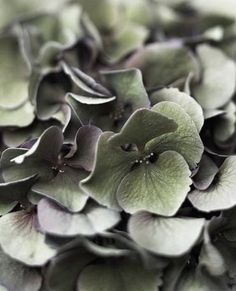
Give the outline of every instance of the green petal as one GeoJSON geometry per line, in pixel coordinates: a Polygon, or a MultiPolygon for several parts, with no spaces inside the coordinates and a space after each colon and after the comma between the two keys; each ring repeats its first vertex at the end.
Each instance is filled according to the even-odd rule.
{"type": "Polygon", "coordinates": [[[12,210],[13,210],[16,205],[17,205],[17,201],[10,202],[8,201],[0,201],[0,215],[4,215],[8,213],[12,210]]]}
{"type": "Polygon", "coordinates": [[[1,7],[0,20],[1,18],[0,27],[2,28],[6,25],[8,24],[16,18],[26,17],[28,14],[28,16],[33,13],[34,14],[37,8],[37,13],[53,12],[58,11],[67,0],[59,0],[55,2],[54,1],[49,3],[48,1],[43,1],[39,2],[36,0],[20,2],[18,0],[14,0],[9,2],[1,1],[1,7]]]}
{"type": "Polygon", "coordinates": [[[41,81],[36,90],[36,111],[37,115],[40,120],[48,120],[56,113],[60,110],[62,106],[65,102],[65,98],[66,94],[71,88],[68,82],[68,78],[67,78],[61,73],[53,73],[47,74],[41,81]]]}
{"type": "Polygon", "coordinates": [[[96,105],[108,103],[115,100],[116,98],[117,97],[102,98],[92,97],[88,97],[71,93],[68,93],[67,98],[72,98],[77,101],[83,104],[92,105],[96,105]]]}
{"type": "Polygon", "coordinates": [[[120,132],[112,136],[109,141],[113,144],[116,145],[135,144],[141,151],[147,142],[164,134],[175,131],[177,127],[175,122],[173,121],[171,117],[167,117],[161,113],[163,111],[157,112],[147,109],[138,109],[133,113],[122,128],[120,132]],[[141,129],[142,133],[139,133],[141,129]]]}
{"type": "Polygon", "coordinates": [[[235,245],[233,244],[231,244],[224,240],[220,239],[220,240],[215,241],[214,245],[223,257],[225,266],[226,268],[226,275],[229,283],[235,283],[236,265],[235,266],[236,252],[235,245]]]}
{"type": "Polygon", "coordinates": [[[182,273],[188,261],[188,255],[183,255],[185,256],[175,257],[177,258],[172,258],[170,263],[167,267],[163,275],[163,291],[175,291],[175,288],[182,273]]]}
{"type": "Polygon", "coordinates": [[[68,156],[72,154],[70,152],[66,157],[68,164],[73,167],[81,167],[87,171],[92,171],[94,162],[97,144],[99,137],[102,133],[102,131],[98,128],[94,126],[84,126],[80,128],[79,129],[76,135],[74,143],[73,150],[71,151],[75,151],[72,155],[73,156],[68,156]]]}
{"type": "Polygon", "coordinates": [[[68,251],[60,254],[51,260],[46,270],[45,279],[45,284],[48,289],[45,290],[62,291],[74,291],[77,280],[80,273],[90,261],[94,260],[95,256],[87,252],[82,248],[76,248],[78,249],[68,251]]]}
{"type": "Polygon", "coordinates": [[[194,75],[198,75],[198,65],[194,57],[190,51],[186,48],[180,46],[179,44],[175,45],[170,45],[167,43],[157,43],[148,45],[134,53],[128,61],[126,65],[128,67],[135,67],[141,70],[143,74],[143,76],[146,86],[151,87],[163,85],[163,86],[168,85],[181,78],[186,78],[192,71],[194,75]]]}
{"type": "Polygon", "coordinates": [[[216,124],[214,127],[214,137],[216,141],[216,142],[220,143],[225,142],[233,135],[235,131],[236,117],[236,107],[235,103],[231,101],[230,103],[229,103],[223,108],[224,112],[225,113],[220,116],[219,116],[216,124]]]}
{"type": "Polygon", "coordinates": [[[220,169],[216,177],[216,179],[209,188],[204,191],[196,190],[190,193],[188,197],[191,202],[193,206],[202,211],[208,212],[218,210],[227,209],[233,207],[236,203],[235,189],[236,185],[236,156],[231,156],[226,159],[220,169]]]}
{"type": "Polygon", "coordinates": [[[132,238],[139,244],[143,247],[153,252],[161,255],[170,256],[179,256],[183,254],[188,252],[194,245],[197,241],[202,231],[204,224],[204,219],[186,218],[167,218],[157,217],[147,212],[140,212],[133,215],[129,222],[129,231],[132,238]]]}
{"type": "MultiPolygon", "coordinates": [[[[70,4],[65,6],[59,11],[55,10],[50,14],[40,14],[35,17],[33,17],[23,23],[21,27],[23,33],[18,36],[24,40],[24,48],[28,57],[32,67],[35,68],[35,63],[40,64],[42,71],[52,70],[55,69],[55,61],[60,53],[66,48],[75,45],[79,37],[82,37],[82,28],[80,24],[81,18],[81,8],[77,5],[70,4]]],[[[59,8],[61,4],[58,0],[59,8]]]]}
{"type": "Polygon", "coordinates": [[[45,243],[45,235],[39,232],[36,228],[36,218],[35,214],[22,210],[23,211],[13,212],[5,215],[0,218],[0,233],[1,231],[0,242],[1,246],[4,252],[10,256],[28,265],[42,265],[46,263],[51,257],[55,255],[55,250],[53,249],[45,243]]]}
{"type": "Polygon", "coordinates": [[[201,13],[209,15],[216,15],[220,16],[229,17],[233,19],[235,19],[236,15],[236,4],[234,0],[225,0],[224,3],[220,0],[209,1],[205,2],[204,0],[193,0],[192,2],[191,0],[191,5],[201,13]]]}
{"type": "Polygon", "coordinates": [[[191,97],[187,94],[183,92],[181,92],[176,88],[165,88],[160,90],[159,90],[151,94],[150,98],[152,105],[153,105],[162,101],[168,101],[176,103],[180,105],[188,114],[191,117],[195,124],[197,129],[199,133],[204,123],[203,112],[201,106],[191,97]]]}
{"type": "Polygon", "coordinates": [[[5,37],[0,39],[0,61],[1,65],[0,72],[0,106],[7,108],[15,108],[22,104],[27,100],[28,96],[28,82],[27,78],[29,74],[28,69],[20,52],[18,43],[16,39],[12,37],[5,37]]]}
{"type": "Polygon", "coordinates": [[[148,29],[143,26],[137,24],[127,23],[119,32],[114,35],[115,36],[106,43],[104,43],[104,52],[105,56],[108,60],[109,61],[113,63],[117,62],[124,57],[136,49],[142,46],[148,36],[148,29]]]}
{"type": "Polygon", "coordinates": [[[70,113],[68,116],[67,122],[64,126],[63,129],[64,141],[65,143],[69,143],[73,144],[74,140],[78,130],[81,126],[81,121],[77,115],[74,111],[74,110],[70,108],[70,113]]]}
{"type": "Polygon", "coordinates": [[[124,14],[122,14],[122,10],[120,5],[120,1],[101,0],[95,10],[94,8],[94,4],[93,0],[78,0],[79,3],[88,15],[89,17],[98,29],[102,31],[109,31],[113,29],[119,22],[122,18],[120,17],[124,14]]]}
{"type": "MultiPolygon", "coordinates": [[[[50,73],[53,69],[52,65],[57,57],[62,51],[64,47],[60,44],[56,42],[50,38],[54,36],[49,35],[49,39],[48,41],[44,39],[44,33],[42,33],[41,38],[42,36],[42,40],[36,45],[34,55],[35,53],[35,59],[36,57],[39,64],[40,62],[41,70],[38,70],[38,80],[36,79],[33,81],[38,81],[44,77],[44,74],[50,73]],[[46,43],[43,42],[46,41],[46,43]]],[[[57,22],[55,18],[51,25],[53,29],[57,29],[57,22]]],[[[42,17],[39,21],[43,22],[46,20],[42,17]]],[[[31,66],[34,67],[33,61],[32,59],[30,60],[32,64],[31,66]]],[[[37,31],[38,34],[41,34],[41,30],[37,31]]],[[[35,31],[39,27],[34,27],[35,31]]],[[[32,39],[35,35],[31,35],[32,39]]],[[[32,55],[32,52],[29,52],[30,55],[32,55]]],[[[25,29],[29,29],[27,26],[25,29]]],[[[30,57],[32,58],[34,56],[30,56],[29,59],[30,57]]]]}
{"type": "Polygon", "coordinates": [[[235,225],[236,218],[236,214],[235,207],[233,208],[228,210],[223,213],[223,219],[225,220],[226,224],[224,225],[223,234],[227,241],[234,242],[236,241],[236,223],[235,225]]]}
{"type": "Polygon", "coordinates": [[[194,77],[193,73],[191,71],[186,78],[185,81],[183,88],[183,92],[187,94],[187,95],[191,95],[191,83],[194,77]]]}
{"type": "Polygon", "coordinates": [[[230,99],[235,91],[236,68],[235,63],[229,58],[221,51],[208,45],[201,45],[197,47],[197,51],[200,61],[202,65],[203,75],[202,81],[194,86],[193,87],[193,95],[200,104],[204,109],[215,109],[220,107],[226,104],[230,99]]]}
{"type": "Polygon", "coordinates": [[[66,5],[60,12],[59,17],[60,27],[59,29],[60,33],[58,37],[58,42],[65,46],[65,47],[69,47],[75,45],[79,38],[82,37],[82,28],[80,24],[81,23],[82,11],[81,7],[75,3],[76,4],[66,5]]]}
{"type": "Polygon", "coordinates": [[[69,66],[66,62],[61,62],[61,65],[65,73],[67,74],[77,87],[81,89],[86,93],[92,94],[92,95],[100,97],[111,97],[111,95],[109,91],[99,83],[98,83],[91,77],[83,72],[79,69],[78,68],[69,66]]]}
{"type": "Polygon", "coordinates": [[[206,109],[208,110],[204,110],[204,118],[207,119],[213,118],[221,115],[225,113],[223,110],[219,109],[206,109]]]}
{"type": "Polygon", "coordinates": [[[115,269],[114,267],[114,263],[101,264],[95,265],[92,264],[87,266],[81,273],[78,280],[77,290],[84,291],[93,291],[97,290],[108,291],[119,291],[123,289],[131,291],[142,291],[146,290],[151,291],[155,291],[159,290],[158,285],[160,285],[160,279],[158,275],[158,271],[152,270],[145,270],[139,262],[129,260],[125,259],[127,260],[115,262],[115,269]]]}
{"type": "Polygon", "coordinates": [[[0,183],[0,215],[3,215],[7,213],[14,208],[15,205],[19,202],[25,202],[27,199],[27,194],[31,187],[35,181],[35,177],[33,176],[34,177],[27,178],[18,182],[2,183],[0,183]]]}
{"type": "Polygon", "coordinates": [[[69,105],[65,104],[66,105],[62,105],[60,109],[54,114],[51,116],[52,120],[58,121],[61,124],[59,125],[63,125],[63,132],[68,125],[71,119],[71,109],[69,105]]]}
{"type": "Polygon", "coordinates": [[[191,169],[195,169],[196,165],[200,160],[203,152],[203,145],[195,125],[193,121],[190,117],[181,106],[172,102],[164,101],[155,105],[152,109],[154,111],[160,113],[169,118],[171,118],[178,124],[178,129],[174,132],[168,133],[156,138],[152,141],[147,144],[147,150],[157,152],[163,152],[166,150],[172,150],[177,152],[181,154],[185,159],[189,165],[191,169]]]}
{"type": "Polygon", "coordinates": [[[180,281],[176,287],[176,291],[213,291],[211,290],[217,291],[228,290],[227,285],[222,282],[221,278],[211,276],[206,273],[192,271],[192,270],[188,271],[186,270],[180,281]]]}
{"type": "Polygon", "coordinates": [[[183,157],[176,152],[166,151],[160,155],[155,163],[142,164],[125,176],[125,177],[121,182],[117,192],[117,200],[121,207],[128,213],[133,213],[137,211],[144,210],[158,214],[168,216],[174,215],[180,207],[190,189],[191,182],[189,168],[183,157]]]}
{"type": "Polygon", "coordinates": [[[38,216],[39,222],[42,228],[45,232],[57,235],[67,236],[84,235],[94,235],[109,229],[119,222],[120,218],[119,213],[115,211],[101,207],[88,207],[84,209],[81,213],[74,214],[67,212],[62,208],[57,205],[51,201],[46,199],[42,199],[38,205],[38,216]]]}
{"type": "Polygon", "coordinates": [[[3,142],[9,147],[18,147],[28,140],[31,140],[39,137],[45,130],[51,126],[55,125],[59,126],[60,125],[56,120],[52,120],[44,122],[41,122],[37,120],[35,120],[35,122],[29,126],[25,128],[22,128],[14,130],[7,130],[7,129],[3,131],[3,142]]]}
{"type": "Polygon", "coordinates": [[[5,181],[6,182],[12,182],[17,181],[31,177],[32,175],[36,175],[41,179],[45,179],[47,180],[53,178],[52,164],[45,161],[42,161],[28,158],[23,164],[17,164],[13,162],[13,159],[24,156],[26,153],[27,155],[27,150],[23,149],[19,149],[9,148],[3,152],[1,158],[1,162],[2,174],[5,181]]]}
{"type": "Polygon", "coordinates": [[[214,41],[218,42],[222,41],[225,36],[223,27],[219,26],[214,26],[216,27],[208,28],[203,34],[203,36],[207,38],[205,39],[208,39],[208,41],[213,41],[214,43],[214,41]]]}
{"type": "Polygon", "coordinates": [[[34,110],[34,108],[28,101],[21,106],[15,109],[12,109],[0,108],[0,115],[1,117],[0,122],[0,126],[3,127],[25,127],[31,124],[33,121],[35,117],[34,110]]]}
{"type": "Polygon", "coordinates": [[[144,0],[133,0],[129,1],[125,1],[125,7],[127,10],[126,18],[127,16],[129,22],[132,22],[140,24],[146,27],[151,27],[149,26],[153,24],[154,13],[153,15],[153,8],[155,4],[153,3],[148,3],[144,0]]]}
{"type": "Polygon", "coordinates": [[[53,171],[52,167],[57,161],[59,152],[61,148],[63,140],[63,136],[61,131],[57,126],[52,126],[45,131],[39,138],[37,141],[28,151],[24,149],[8,149],[3,152],[1,159],[1,164],[3,176],[6,182],[19,180],[37,174],[39,178],[46,179],[46,180],[53,177],[53,171]]]}
{"type": "Polygon", "coordinates": [[[119,147],[112,146],[108,141],[112,134],[111,132],[105,132],[99,137],[95,161],[95,165],[93,170],[91,174],[84,180],[80,184],[83,190],[90,196],[96,200],[103,205],[113,208],[119,208],[116,198],[117,189],[120,183],[123,178],[130,170],[133,162],[137,157],[137,153],[131,152],[127,152],[123,150],[119,147]]]}
{"type": "Polygon", "coordinates": [[[26,21],[22,21],[20,25],[17,30],[18,36],[21,42],[21,47],[22,51],[28,62],[32,70],[33,74],[36,72],[41,74],[45,72],[46,73],[54,68],[55,68],[55,61],[53,64],[53,60],[55,60],[56,55],[59,51],[59,45],[54,41],[56,36],[59,29],[58,24],[58,20],[56,15],[41,14],[31,18],[26,21]],[[48,59],[51,57],[51,60],[48,59]],[[34,65],[37,64],[37,66],[34,65]]]}
{"type": "Polygon", "coordinates": [[[218,167],[216,165],[208,156],[204,155],[203,156],[199,164],[199,169],[197,173],[193,178],[193,183],[195,187],[199,190],[205,190],[210,186],[214,179],[214,178],[218,171],[218,167]]]}
{"type": "MultiPolygon", "coordinates": [[[[77,118],[83,124],[94,124],[99,127],[103,129],[98,123],[97,125],[97,116],[98,116],[102,115],[105,110],[105,114],[107,114],[107,106],[109,109],[113,106],[111,104],[115,101],[110,101],[106,103],[106,99],[108,99],[109,98],[104,98],[104,102],[102,104],[92,105],[84,104],[80,102],[80,95],[78,99],[78,95],[67,94],[66,99],[66,100],[71,108],[74,115],[74,119],[77,118]]],[[[105,118],[107,124],[110,120],[107,118],[105,118]]]]}
{"type": "Polygon", "coordinates": [[[222,255],[219,251],[213,244],[211,241],[210,236],[208,231],[208,227],[205,227],[204,232],[204,240],[199,257],[199,267],[200,267],[207,270],[212,276],[219,276],[223,275],[226,271],[226,267],[223,256],[222,255]]]}
{"type": "Polygon", "coordinates": [[[101,258],[111,258],[128,256],[132,254],[133,254],[133,250],[130,249],[130,246],[127,247],[127,244],[119,245],[119,240],[118,243],[118,247],[117,244],[116,239],[109,243],[111,244],[107,245],[106,242],[106,239],[109,238],[109,233],[104,233],[99,237],[104,239],[102,240],[106,245],[102,246],[92,242],[93,241],[88,240],[84,240],[84,244],[87,250],[93,254],[101,258]],[[105,235],[108,234],[107,236],[105,235]],[[104,234],[104,238],[103,237],[104,234]]]}
{"type": "Polygon", "coordinates": [[[74,212],[80,211],[85,205],[88,197],[81,189],[79,185],[80,180],[84,179],[89,174],[85,171],[80,169],[74,169],[68,166],[64,166],[64,167],[60,169],[58,173],[52,178],[48,181],[42,181],[44,180],[39,181],[33,186],[32,190],[38,194],[48,197],[54,200],[71,211],[74,212]]]}
{"type": "Polygon", "coordinates": [[[63,136],[61,131],[58,127],[54,126],[53,126],[45,130],[42,134],[37,141],[25,154],[18,156],[12,160],[11,161],[11,162],[15,162],[17,164],[22,164],[26,158],[27,159],[32,158],[37,159],[41,159],[47,161],[56,161],[63,142],[63,136]]]}
{"type": "MultiPolygon", "coordinates": [[[[33,268],[28,267],[12,259],[1,250],[0,251],[0,282],[10,291],[15,290],[24,291],[22,290],[38,291],[41,285],[42,281],[41,275],[40,275],[39,271],[33,268]]],[[[0,290],[2,290],[1,288],[0,286],[0,290]]]]}
{"type": "Polygon", "coordinates": [[[150,102],[146,91],[143,83],[141,71],[137,69],[125,69],[121,70],[113,71],[103,72],[103,75],[108,85],[112,90],[117,98],[117,103],[122,102],[126,104],[131,104],[132,108],[132,112],[139,108],[146,107],[148,108],[150,106],[150,102]]]}

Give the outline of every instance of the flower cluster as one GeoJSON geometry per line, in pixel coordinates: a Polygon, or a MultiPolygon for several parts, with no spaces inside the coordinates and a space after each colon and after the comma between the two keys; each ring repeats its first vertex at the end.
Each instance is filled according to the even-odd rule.
{"type": "Polygon", "coordinates": [[[236,0],[83,0],[2,1],[0,13],[0,243],[0,290],[7,291],[135,291],[188,291],[192,290],[217,291],[236,290],[236,99],[236,0]]]}

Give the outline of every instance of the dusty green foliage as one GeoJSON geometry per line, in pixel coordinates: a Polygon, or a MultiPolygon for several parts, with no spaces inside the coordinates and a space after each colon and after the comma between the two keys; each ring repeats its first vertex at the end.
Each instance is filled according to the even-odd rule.
{"type": "Polygon", "coordinates": [[[144,291],[223,291],[236,290],[236,125],[236,2],[232,0],[106,0],[9,1],[0,0],[0,236],[0,290],[7,291],[144,291]]]}

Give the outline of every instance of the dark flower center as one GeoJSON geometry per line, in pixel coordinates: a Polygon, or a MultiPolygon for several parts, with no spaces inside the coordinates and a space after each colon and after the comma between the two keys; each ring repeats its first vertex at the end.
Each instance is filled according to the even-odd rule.
{"type": "Polygon", "coordinates": [[[143,164],[146,165],[148,165],[156,162],[157,158],[158,157],[156,153],[152,152],[151,153],[141,157],[140,158],[135,160],[132,164],[131,170],[132,170],[139,166],[143,164]]]}

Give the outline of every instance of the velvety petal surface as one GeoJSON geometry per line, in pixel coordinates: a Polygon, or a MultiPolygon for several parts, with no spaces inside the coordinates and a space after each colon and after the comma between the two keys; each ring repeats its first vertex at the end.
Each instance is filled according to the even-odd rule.
{"type": "Polygon", "coordinates": [[[0,218],[0,230],[1,234],[0,239],[0,244],[4,252],[13,258],[22,262],[28,265],[35,266],[39,266],[45,264],[49,259],[55,255],[56,250],[46,244],[45,239],[45,235],[37,230],[37,223],[36,214],[22,210],[17,212],[13,212],[5,215],[0,218]]]}
{"type": "Polygon", "coordinates": [[[149,142],[146,146],[149,151],[163,152],[166,150],[172,150],[177,152],[183,156],[189,165],[190,169],[194,169],[201,158],[203,151],[203,145],[195,124],[192,119],[185,111],[181,106],[173,102],[164,101],[155,105],[152,109],[153,111],[158,112],[174,120],[178,126],[178,128],[175,132],[164,134],[156,138],[149,142]]]}
{"type": "Polygon", "coordinates": [[[185,199],[190,189],[191,181],[189,168],[183,157],[176,152],[170,151],[166,151],[160,155],[154,163],[149,162],[143,163],[138,166],[125,176],[125,177],[121,182],[117,192],[117,199],[120,206],[128,213],[134,213],[141,210],[144,210],[155,213],[160,215],[171,216],[175,214],[185,199]]]}
{"type": "Polygon", "coordinates": [[[1,284],[8,288],[5,290],[12,291],[16,290],[21,291],[29,290],[32,291],[37,291],[40,289],[42,282],[42,278],[40,273],[37,269],[26,266],[23,264],[12,259],[1,250],[0,251],[0,280],[1,284]]]}
{"type": "Polygon", "coordinates": [[[202,81],[198,84],[193,87],[192,94],[204,109],[215,109],[220,107],[226,104],[230,99],[235,91],[236,67],[235,63],[229,58],[221,51],[208,45],[204,44],[197,47],[197,51],[202,67],[203,72],[202,81]]]}
{"type": "Polygon", "coordinates": [[[112,290],[117,291],[125,288],[126,290],[133,291],[142,291],[146,290],[153,291],[159,290],[158,286],[159,284],[158,271],[146,270],[141,265],[134,261],[125,260],[122,262],[116,262],[116,268],[112,268],[113,264],[93,265],[89,265],[83,270],[78,279],[78,283],[77,290],[84,291],[94,291],[98,288],[99,290],[108,291],[112,290]]]}
{"type": "Polygon", "coordinates": [[[151,94],[150,98],[152,105],[163,101],[167,101],[174,102],[180,105],[187,112],[194,122],[198,131],[200,131],[203,125],[204,121],[203,112],[201,107],[192,97],[185,93],[180,91],[176,88],[165,88],[160,90],[159,90],[151,94]]]}
{"type": "Polygon", "coordinates": [[[116,198],[117,189],[121,181],[124,177],[130,170],[137,156],[137,153],[133,152],[127,152],[123,150],[119,147],[114,147],[108,142],[109,138],[113,135],[111,132],[104,132],[100,137],[98,141],[98,145],[95,160],[95,165],[93,170],[91,174],[84,180],[80,184],[83,190],[90,196],[96,200],[100,203],[106,206],[113,208],[119,208],[116,198]],[[102,172],[102,180],[100,175],[102,172]]]}
{"type": "Polygon", "coordinates": [[[46,199],[42,199],[38,205],[38,215],[39,223],[44,231],[52,234],[64,236],[87,235],[94,235],[97,233],[102,232],[112,227],[118,223],[120,219],[120,214],[116,211],[101,207],[97,206],[85,208],[81,213],[75,214],[70,213],[65,210],[51,201],[46,199]]]}
{"type": "Polygon", "coordinates": [[[188,197],[191,202],[193,206],[202,211],[208,212],[217,210],[226,209],[233,207],[236,203],[235,187],[236,187],[236,156],[229,156],[224,162],[220,168],[219,171],[215,177],[215,181],[207,189],[202,191],[198,190],[194,190],[194,191],[190,193],[188,197]]]}
{"type": "Polygon", "coordinates": [[[178,217],[170,218],[159,217],[147,212],[140,212],[135,214],[130,218],[129,225],[129,232],[132,238],[139,244],[143,247],[155,253],[166,256],[178,256],[182,255],[190,250],[194,245],[197,241],[202,231],[204,224],[204,219],[188,218],[182,218],[178,217]]]}
{"type": "Polygon", "coordinates": [[[77,212],[81,210],[85,205],[88,197],[82,190],[79,185],[80,180],[84,179],[89,174],[85,171],[80,169],[75,169],[68,166],[63,166],[58,172],[55,177],[47,181],[40,181],[33,186],[33,191],[40,195],[48,197],[56,201],[60,204],[65,207],[69,210],[73,212],[77,212]]]}

